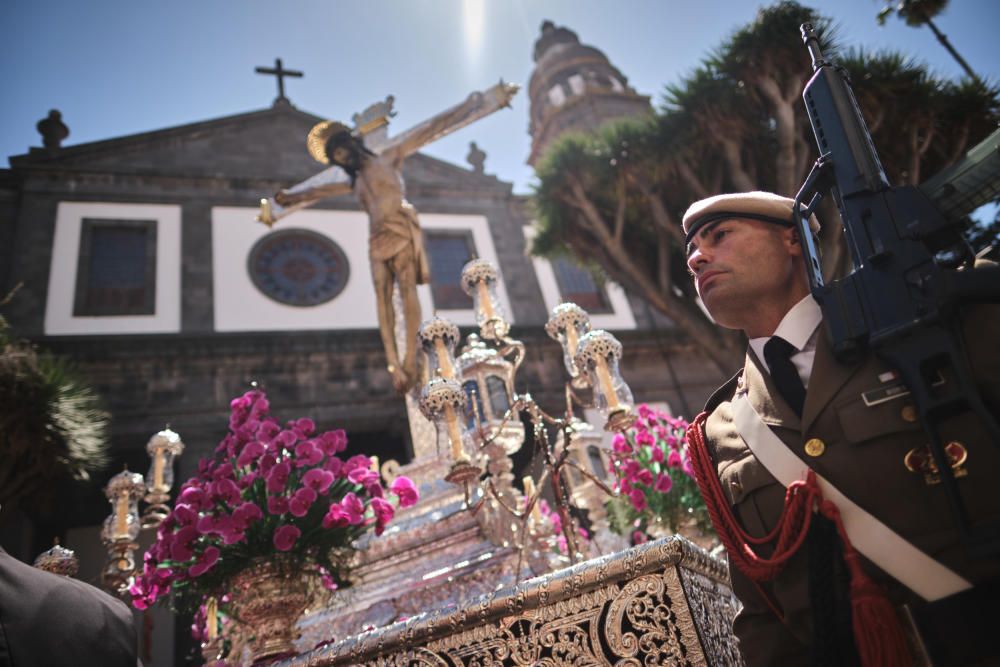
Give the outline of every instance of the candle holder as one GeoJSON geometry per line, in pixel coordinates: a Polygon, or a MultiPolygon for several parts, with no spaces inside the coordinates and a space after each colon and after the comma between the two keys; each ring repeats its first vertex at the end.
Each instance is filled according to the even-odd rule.
{"type": "Polygon", "coordinates": [[[589,385],[589,379],[586,374],[581,372],[575,361],[580,339],[592,329],[589,317],[585,310],[574,303],[565,302],[556,306],[551,312],[550,317],[545,326],[545,330],[549,337],[559,342],[563,350],[564,365],[571,378],[571,382],[575,388],[584,389],[589,385]]]}
{"type": "Polygon", "coordinates": [[[427,367],[433,375],[437,375],[446,379],[455,379],[455,366],[454,349],[460,337],[459,328],[449,321],[439,317],[435,317],[421,324],[417,334],[418,341],[427,357],[427,367]]]}
{"type": "Polygon", "coordinates": [[[145,479],[147,490],[144,500],[148,505],[142,516],[142,528],[157,528],[170,511],[166,503],[170,498],[169,494],[174,482],[173,465],[174,459],[184,451],[184,445],[179,435],[168,427],[153,436],[146,445],[146,450],[151,458],[151,465],[145,479]]]}
{"type": "Polygon", "coordinates": [[[606,417],[605,429],[618,431],[629,427],[635,421],[631,392],[617,368],[622,345],[605,331],[590,331],[589,315],[577,305],[567,302],[554,308],[545,331],[561,344],[569,381],[565,388],[566,407],[562,418],[547,414],[530,395],[514,392],[514,378],[525,356],[525,344],[509,336],[509,324],[497,298],[498,271],[486,260],[475,259],[464,266],[461,277],[462,289],[473,298],[480,335],[471,334],[454,370],[452,340],[457,339],[457,328],[438,317],[417,335],[428,358],[427,367],[437,375],[425,386],[420,408],[438,426],[439,444],[447,432],[454,462],[446,480],[464,488],[466,505],[493,541],[504,547],[514,544],[519,547],[518,578],[527,543],[554,539],[538,511],[541,489],[550,484],[571,564],[580,559],[575,524],[569,510],[571,506],[566,467],[574,468],[574,479],[585,478],[609,495],[615,495],[610,487],[591,473],[571,451],[580,439],[572,437],[582,426],[574,414],[574,406],[596,406],[606,417]],[[531,424],[537,453],[545,466],[536,486],[532,478],[525,478],[523,496],[512,487],[509,454],[520,449],[524,432],[522,417],[531,424]],[[489,463],[484,480],[479,460],[464,454],[482,452],[489,463]],[[572,391],[593,388],[592,401],[584,401],[572,391]],[[553,443],[547,431],[554,429],[562,435],[553,443]],[[465,409],[465,420],[450,418],[465,409]],[[495,346],[489,348],[480,337],[495,346]]]}
{"type": "Polygon", "coordinates": [[[146,490],[145,480],[141,474],[129,472],[127,466],[123,471],[112,477],[105,488],[105,493],[112,507],[112,513],[106,518],[101,533],[102,540],[108,551],[108,557],[100,579],[105,588],[121,596],[125,595],[136,568],[135,552],[139,547],[137,540],[141,527],[138,505],[146,490]]]}
{"type": "Polygon", "coordinates": [[[618,363],[622,353],[621,343],[611,334],[602,330],[593,330],[580,339],[578,349],[574,360],[577,367],[587,373],[590,385],[593,389],[596,406],[606,416],[605,431],[623,431],[635,423],[634,400],[630,389],[620,374],[618,363]]]}
{"type": "Polygon", "coordinates": [[[57,537],[54,541],[53,547],[41,553],[35,560],[33,564],[36,568],[55,574],[68,577],[73,577],[79,571],[79,560],[74,551],[61,546],[57,537]]]}
{"type": "Polygon", "coordinates": [[[497,295],[498,274],[494,266],[486,259],[474,259],[463,267],[460,280],[463,291],[472,298],[477,322],[480,327],[480,335],[486,340],[499,340],[506,336],[509,330],[509,326],[504,309],[497,295]]]}
{"type": "Polygon", "coordinates": [[[452,460],[451,470],[446,478],[449,482],[464,483],[480,476],[481,468],[473,462],[469,452],[475,452],[463,417],[466,404],[466,397],[461,385],[456,380],[438,377],[430,380],[423,390],[419,404],[422,413],[435,424],[438,451],[441,451],[443,443],[447,444],[452,460]]]}

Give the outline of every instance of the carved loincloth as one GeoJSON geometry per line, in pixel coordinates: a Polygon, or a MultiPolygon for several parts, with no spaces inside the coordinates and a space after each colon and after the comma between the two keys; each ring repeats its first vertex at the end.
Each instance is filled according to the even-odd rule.
{"type": "Polygon", "coordinates": [[[369,242],[369,254],[372,261],[382,261],[398,265],[401,260],[415,262],[416,284],[427,284],[430,279],[430,271],[428,259],[425,250],[416,210],[410,203],[404,200],[397,211],[381,220],[376,224],[372,224],[369,242]]]}

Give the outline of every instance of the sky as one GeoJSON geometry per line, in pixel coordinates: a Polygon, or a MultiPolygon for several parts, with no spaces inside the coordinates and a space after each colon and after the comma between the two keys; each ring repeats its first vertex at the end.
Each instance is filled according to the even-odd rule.
{"type": "MultiPolygon", "coordinates": [[[[515,192],[529,193],[534,176],[525,161],[529,153],[527,82],[533,69],[532,48],[546,18],[577,33],[582,43],[601,49],[637,91],[660,103],[665,85],[679,81],[735,30],[751,21],[762,3],[749,0],[219,0],[0,0],[0,83],[0,165],[42,143],[34,125],[52,109],[59,109],[71,133],[63,145],[75,145],[268,108],[277,94],[275,78],[253,72],[281,58],[286,68],[304,71],[304,78],[286,79],[286,95],[299,110],[348,122],[352,114],[392,93],[397,113],[389,132],[395,134],[503,79],[523,86],[510,107],[426,147],[423,152],[464,167],[471,140],[487,153],[486,171],[514,184],[515,192]]],[[[808,4],[836,21],[842,42],[849,46],[898,50],[928,64],[939,75],[956,78],[961,70],[927,28],[913,29],[894,16],[881,28],[874,19],[884,0],[815,0],[808,4]]],[[[1000,22],[1000,3],[995,0],[955,0],[936,22],[973,68],[994,83],[1000,81],[995,32],[1000,22]]]]}

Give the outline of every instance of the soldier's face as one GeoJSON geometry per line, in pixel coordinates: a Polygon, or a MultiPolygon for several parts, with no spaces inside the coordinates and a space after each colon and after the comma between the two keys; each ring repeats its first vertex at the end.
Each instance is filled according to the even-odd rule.
{"type": "Polygon", "coordinates": [[[793,229],[748,219],[730,219],[708,226],[700,231],[691,242],[687,263],[703,303],[717,323],[728,328],[743,329],[753,338],[759,328],[761,313],[792,306],[807,293],[800,245],[793,229]]]}

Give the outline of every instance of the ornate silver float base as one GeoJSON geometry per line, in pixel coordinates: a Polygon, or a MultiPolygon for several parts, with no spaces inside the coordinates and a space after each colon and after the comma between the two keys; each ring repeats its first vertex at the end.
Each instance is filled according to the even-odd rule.
{"type": "Polygon", "coordinates": [[[671,537],[593,560],[491,593],[455,606],[424,613],[399,623],[350,637],[282,663],[288,667],[360,665],[370,666],[440,667],[566,665],[742,665],[730,628],[738,604],[730,591],[725,566],[682,538],[671,537]]]}

